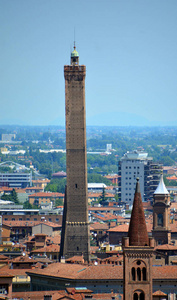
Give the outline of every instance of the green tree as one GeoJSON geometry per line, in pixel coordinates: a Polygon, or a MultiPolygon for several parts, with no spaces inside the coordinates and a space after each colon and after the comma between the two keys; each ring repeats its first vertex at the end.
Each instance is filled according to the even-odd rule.
{"type": "Polygon", "coordinates": [[[19,202],[17,194],[14,188],[11,193],[11,200],[12,198],[11,202],[12,200],[15,204],[19,204],[19,202]]]}
{"type": "Polygon", "coordinates": [[[55,204],[55,206],[63,206],[63,200],[59,199],[56,199],[55,204]]]}
{"type": "Polygon", "coordinates": [[[30,204],[28,200],[24,202],[23,207],[25,209],[32,209],[32,205],[30,204]]]}
{"type": "Polygon", "coordinates": [[[65,192],[66,178],[60,178],[62,179],[57,178],[59,179],[52,179],[48,185],[46,186],[45,191],[49,191],[54,192],[64,193],[65,192]]]}
{"type": "Polygon", "coordinates": [[[99,203],[104,206],[108,205],[108,202],[106,196],[107,195],[105,191],[105,187],[103,187],[102,193],[99,199],[99,203]]]}

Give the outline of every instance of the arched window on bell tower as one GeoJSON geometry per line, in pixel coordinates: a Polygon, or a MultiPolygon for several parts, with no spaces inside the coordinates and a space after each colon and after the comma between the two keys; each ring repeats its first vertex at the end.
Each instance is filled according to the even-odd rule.
{"type": "Polygon", "coordinates": [[[130,277],[132,281],[147,281],[147,269],[145,264],[144,261],[140,260],[136,260],[136,262],[135,260],[131,269],[131,272],[130,277]]]}
{"type": "Polygon", "coordinates": [[[133,300],[138,300],[138,294],[136,293],[134,293],[133,298],[133,300]]]}
{"type": "Polygon", "coordinates": [[[145,295],[143,291],[141,290],[136,290],[133,295],[133,300],[145,300],[145,295]]]}

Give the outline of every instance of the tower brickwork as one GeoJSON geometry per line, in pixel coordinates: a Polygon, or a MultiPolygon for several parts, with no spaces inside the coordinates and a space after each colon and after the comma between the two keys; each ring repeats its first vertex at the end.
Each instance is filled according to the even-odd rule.
{"type": "Polygon", "coordinates": [[[171,206],[170,199],[170,195],[166,188],[164,183],[163,180],[163,175],[161,175],[161,178],[158,186],[155,192],[154,191],[153,210],[153,227],[152,234],[154,238],[156,245],[163,244],[169,244],[171,241],[170,219],[170,204],[171,206]]]}
{"type": "Polygon", "coordinates": [[[79,66],[79,56],[74,46],[74,50],[71,54],[71,65],[64,65],[65,89],[65,108],[66,130],[66,162],[67,176],[66,197],[65,201],[67,202],[66,206],[65,218],[63,243],[62,247],[63,251],[62,256],[68,258],[77,255],[83,255],[85,260],[89,261],[89,255],[90,251],[89,240],[88,209],[87,182],[87,168],[86,145],[86,128],[85,105],[85,85],[86,67],[83,65],[79,66]]]}
{"type": "Polygon", "coordinates": [[[124,238],[123,243],[124,267],[124,300],[152,300],[152,260],[154,245],[154,240],[148,237],[141,196],[139,184],[139,181],[137,180],[132,212],[131,217],[128,234],[128,237],[124,238]]]}

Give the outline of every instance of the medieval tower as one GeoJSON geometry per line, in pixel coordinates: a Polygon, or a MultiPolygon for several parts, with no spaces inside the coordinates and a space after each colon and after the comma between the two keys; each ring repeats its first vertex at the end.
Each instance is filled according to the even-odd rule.
{"type": "Polygon", "coordinates": [[[129,228],[128,237],[124,238],[123,243],[124,267],[124,300],[152,300],[152,258],[154,246],[154,242],[152,238],[148,238],[144,212],[142,202],[139,183],[139,179],[137,179],[136,188],[134,198],[133,206],[129,228]]]}
{"type": "Polygon", "coordinates": [[[158,186],[154,193],[153,210],[153,227],[152,234],[155,240],[156,246],[160,244],[170,244],[171,240],[170,219],[170,204],[171,206],[170,199],[170,195],[165,186],[163,179],[163,175],[161,175],[161,178],[158,186]]]}
{"type": "Polygon", "coordinates": [[[86,66],[82,65],[79,65],[79,55],[74,44],[74,49],[71,55],[71,61],[70,65],[64,65],[65,89],[65,109],[66,131],[66,159],[67,181],[63,219],[60,257],[68,258],[77,255],[83,255],[85,260],[89,262],[90,250],[88,215],[87,177],[86,136],[85,98],[85,86],[86,66]]]}

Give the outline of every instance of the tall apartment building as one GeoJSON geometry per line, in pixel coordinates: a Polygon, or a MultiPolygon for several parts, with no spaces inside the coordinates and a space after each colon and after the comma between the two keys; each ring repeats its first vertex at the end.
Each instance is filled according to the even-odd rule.
{"type": "Polygon", "coordinates": [[[79,65],[79,55],[74,46],[74,50],[71,54],[71,65],[64,65],[65,89],[65,107],[66,129],[66,158],[67,180],[63,218],[62,232],[60,253],[60,257],[68,258],[77,255],[83,255],[86,261],[90,260],[89,226],[88,223],[88,206],[87,181],[86,132],[85,103],[85,86],[86,66],[82,65],[79,65]]]}
{"type": "Polygon", "coordinates": [[[136,184],[136,178],[139,177],[139,180],[141,189],[142,201],[153,200],[153,194],[157,187],[159,183],[162,166],[158,163],[154,163],[152,158],[148,157],[148,153],[143,152],[134,150],[134,151],[125,153],[121,159],[118,164],[118,176],[119,174],[118,183],[118,189],[119,197],[121,201],[126,203],[132,205],[133,201],[136,184]]]}

